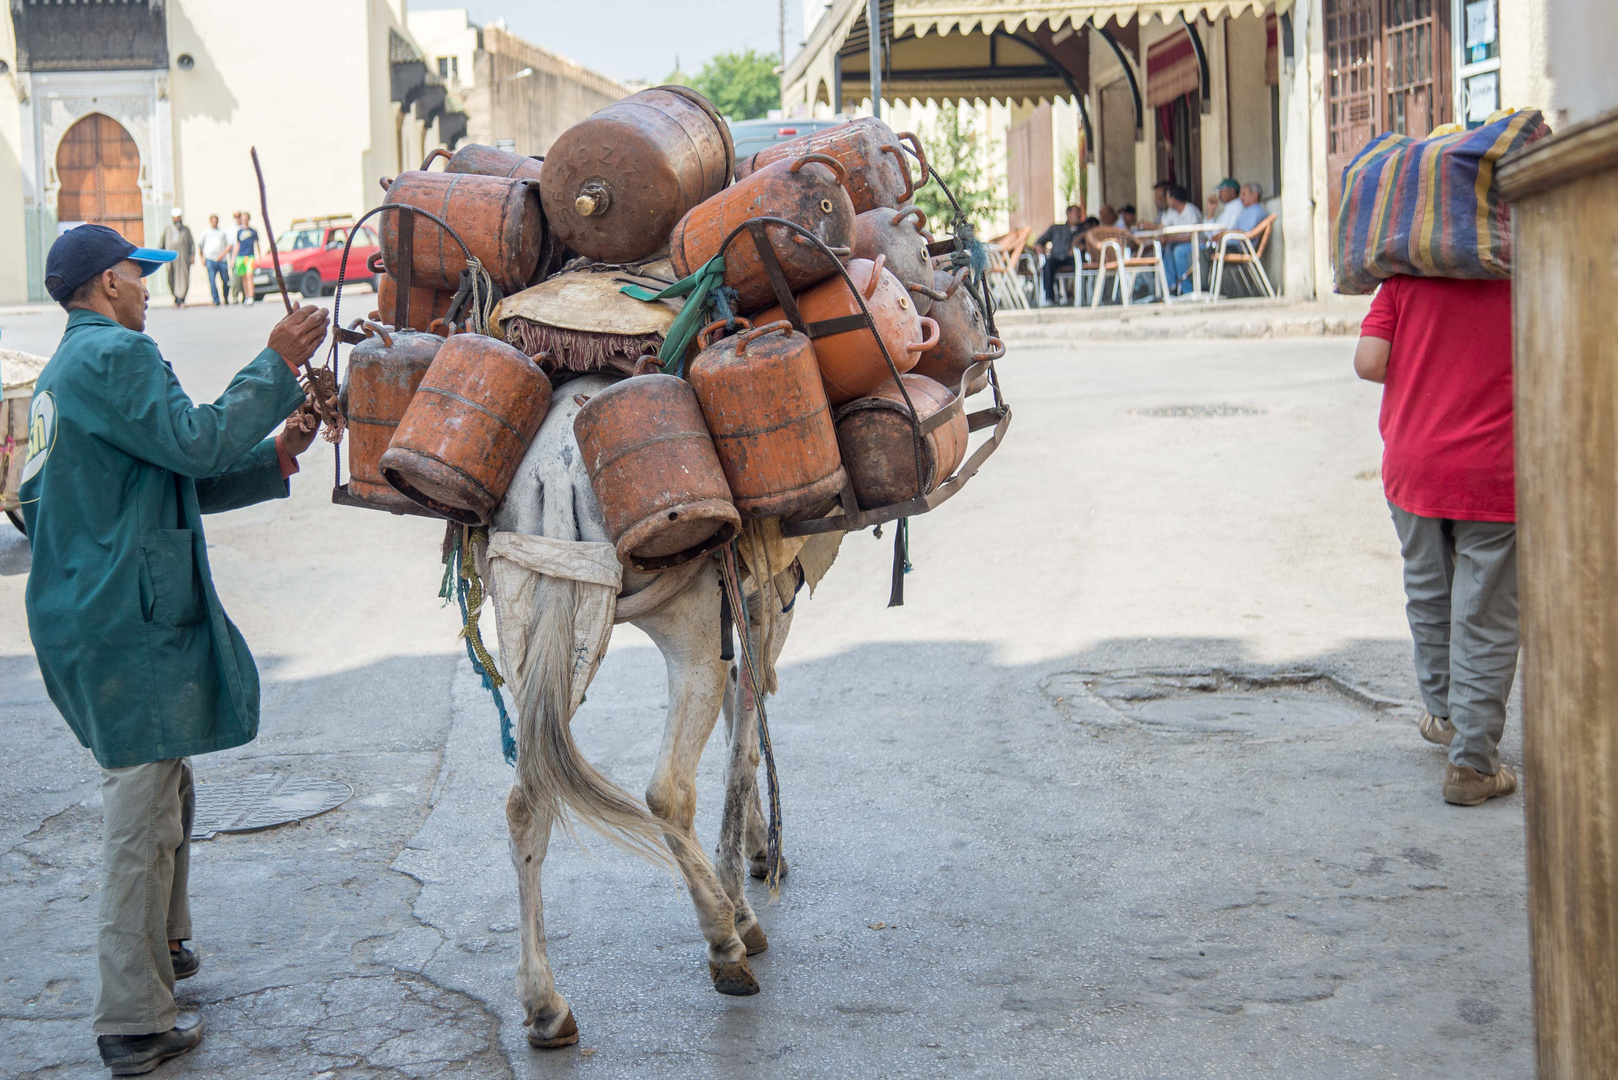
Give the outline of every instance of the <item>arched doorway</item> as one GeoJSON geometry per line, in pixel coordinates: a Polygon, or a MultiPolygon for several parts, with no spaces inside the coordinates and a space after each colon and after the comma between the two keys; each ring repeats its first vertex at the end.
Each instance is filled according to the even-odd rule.
{"type": "Polygon", "coordinates": [[[58,197],[57,217],[60,222],[80,221],[99,223],[114,229],[135,245],[144,244],[144,231],[139,150],[133,139],[119,123],[106,115],[92,112],[75,123],[64,136],[56,154],[56,172],[61,185],[58,197]]]}

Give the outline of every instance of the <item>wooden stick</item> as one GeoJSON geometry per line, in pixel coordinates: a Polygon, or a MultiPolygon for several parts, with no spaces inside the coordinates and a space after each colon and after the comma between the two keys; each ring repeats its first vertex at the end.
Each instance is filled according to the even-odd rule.
{"type": "Polygon", "coordinates": [[[274,232],[268,217],[266,188],[255,145],[249,149],[256,175],[260,197],[261,217],[264,225],[276,278],[282,300],[288,314],[292,314],[293,306],[289,298],[280,263],[274,232]]]}

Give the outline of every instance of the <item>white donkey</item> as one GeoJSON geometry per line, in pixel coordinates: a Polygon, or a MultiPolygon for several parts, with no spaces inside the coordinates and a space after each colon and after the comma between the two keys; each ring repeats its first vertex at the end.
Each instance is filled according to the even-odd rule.
{"type": "MultiPolygon", "coordinates": [[[[746,958],[767,948],[767,940],[743,889],[749,870],[762,877],[766,839],[758,793],[759,742],[753,694],[739,690],[737,671],[721,660],[721,591],[716,557],[710,556],[691,569],[658,575],[625,574],[621,604],[627,613],[637,606],[629,596],[673,591],[663,603],[630,620],[650,635],[666,659],[670,698],[663,738],[644,804],[616,786],[581,756],[570,731],[576,584],[563,578],[543,577],[528,613],[534,661],[522,677],[510,675],[517,714],[518,757],[515,783],[506,803],[512,858],[519,878],[521,945],[517,982],[531,1045],[542,1048],[570,1045],[579,1039],[569,1003],[557,989],[545,953],[540,872],[554,824],[563,813],[647,858],[678,866],[697,910],[714,987],[722,994],[749,995],[760,990],[746,958]],[[726,715],[730,748],[723,818],[714,862],[706,857],[694,831],[697,764],[722,709],[726,715]]],[[[573,434],[577,395],[590,396],[613,383],[605,376],[586,376],[563,384],[493,523],[493,533],[507,531],[567,541],[607,541],[606,527],[573,434]]],[[[769,633],[772,666],[791,621],[787,612],[769,633]]],[[[756,616],[750,634],[756,651],[759,634],[756,616]]]]}

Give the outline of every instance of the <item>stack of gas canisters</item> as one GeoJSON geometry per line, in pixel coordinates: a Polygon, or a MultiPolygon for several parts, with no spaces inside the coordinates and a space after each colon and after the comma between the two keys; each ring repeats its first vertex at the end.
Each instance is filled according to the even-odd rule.
{"type": "Polygon", "coordinates": [[[746,519],[779,518],[789,532],[851,528],[923,512],[957,488],[997,443],[1010,416],[995,387],[995,407],[968,417],[961,401],[989,386],[993,361],[1004,353],[966,269],[944,271],[922,212],[908,203],[929,173],[919,140],[866,117],[776,145],[738,162],[727,123],[705,98],[684,86],[648,89],[608,106],[565,132],[542,161],[479,145],[434,151],[422,168],[385,181],[377,309],[343,334],[353,344],[344,379],[351,473],[338,502],[487,524],[561,387],[584,374],[616,379],[558,399],[577,404],[573,428],[613,541],[626,568],[652,573],[688,562],[731,540],[746,519]],[[970,429],[992,425],[995,436],[963,469],[970,429]]]}

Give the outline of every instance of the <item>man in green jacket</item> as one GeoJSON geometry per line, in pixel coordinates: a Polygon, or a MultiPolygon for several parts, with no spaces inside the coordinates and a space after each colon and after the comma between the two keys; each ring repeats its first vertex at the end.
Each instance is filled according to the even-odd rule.
{"type": "Polygon", "coordinates": [[[47,258],[46,288],[70,313],[62,341],[38,380],[30,411],[30,442],[20,493],[33,557],[25,598],[29,629],[47,691],[73,731],[103,767],[104,852],[98,926],[99,983],[93,1013],[102,1061],[117,1075],[143,1073],[198,1044],[204,1028],[199,1014],[176,1011],[172,985],[197,971],[187,901],[188,843],[194,797],[188,756],[242,745],[257,735],[259,700],[257,670],[241,634],[225,615],[211,579],[201,515],[287,496],[296,456],[311,443],[316,425],[295,372],[326,338],[328,312],[303,305],[276,325],[262,349],[213,404],[193,405],[144,328],[147,292],[143,279],[175,253],[137,248],[111,229],[85,224],[58,237],[47,258]]]}

